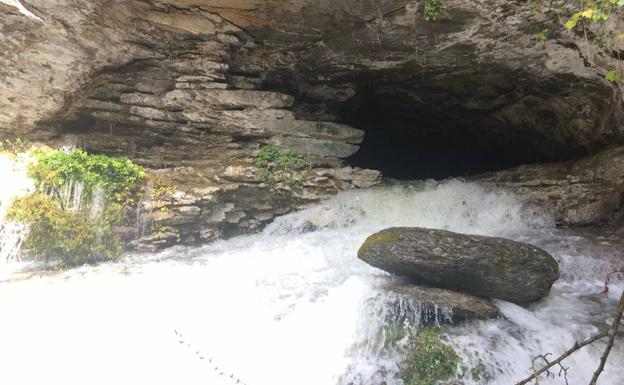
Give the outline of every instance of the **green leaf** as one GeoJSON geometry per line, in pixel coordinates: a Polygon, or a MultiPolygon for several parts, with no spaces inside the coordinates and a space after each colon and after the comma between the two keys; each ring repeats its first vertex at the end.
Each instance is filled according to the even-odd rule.
{"type": "Polygon", "coordinates": [[[575,28],[578,23],[578,22],[582,15],[582,12],[575,12],[565,24],[565,27],[569,30],[571,30],[575,28]]]}
{"type": "Polygon", "coordinates": [[[618,73],[615,71],[608,71],[605,75],[605,79],[611,82],[616,82],[622,80],[622,78],[619,73],[618,73]]]}

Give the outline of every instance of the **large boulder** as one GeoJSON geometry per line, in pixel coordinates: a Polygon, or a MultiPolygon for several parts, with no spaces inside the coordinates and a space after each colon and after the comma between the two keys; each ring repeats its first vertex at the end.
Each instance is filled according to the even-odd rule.
{"type": "Polygon", "coordinates": [[[358,252],[358,257],[371,265],[391,273],[407,276],[416,281],[430,286],[456,290],[484,297],[501,299],[523,304],[535,301],[548,295],[551,286],[559,277],[558,265],[554,258],[542,249],[531,245],[500,238],[460,234],[442,230],[397,227],[383,230],[368,237],[358,252]]]}

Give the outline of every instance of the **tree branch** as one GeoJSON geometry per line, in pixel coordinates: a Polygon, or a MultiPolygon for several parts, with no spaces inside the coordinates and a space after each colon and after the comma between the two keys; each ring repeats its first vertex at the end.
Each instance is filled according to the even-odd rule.
{"type": "Polygon", "coordinates": [[[609,335],[609,339],[606,347],[601,358],[599,366],[594,373],[590,385],[596,385],[598,378],[604,369],[607,359],[612,349],[616,334],[620,325],[624,311],[624,291],[623,291],[617,307],[615,318],[611,326],[608,330],[609,335]]]}
{"type": "Polygon", "coordinates": [[[516,385],[524,385],[528,384],[535,379],[541,375],[546,372],[552,367],[561,363],[565,359],[578,350],[600,339],[609,335],[610,328],[609,328],[584,340],[580,342],[576,342],[573,347],[564,353],[555,360],[551,361],[545,366],[530,376],[523,380],[517,383],[516,385]]]}
{"type": "Polygon", "coordinates": [[[547,365],[535,372],[530,376],[515,385],[525,385],[538,378],[541,375],[545,373],[549,373],[549,369],[556,365],[562,367],[561,362],[575,352],[588,345],[600,339],[608,336],[609,338],[606,348],[602,355],[599,367],[596,370],[590,383],[590,385],[597,385],[598,378],[603,371],[608,357],[612,349],[618,329],[622,322],[622,318],[624,314],[624,290],[623,292],[617,306],[616,314],[611,327],[580,342],[576,342],[573,347],[564,353],[555,360],[548,362],[546,359],[547,365]]]}

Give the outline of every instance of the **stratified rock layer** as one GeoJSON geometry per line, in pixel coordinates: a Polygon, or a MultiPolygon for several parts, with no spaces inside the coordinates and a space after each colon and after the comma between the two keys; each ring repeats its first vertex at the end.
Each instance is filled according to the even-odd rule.
{"type": "Polygon", "coordinates": [[[547,252],[534,246],[501,238],[459,234],[448,231],[418,228],[389,228],[372,235],[367,239],[358,251],[358,257],[371,265],[391,273],[409,277],[417,282],[430,286],[455,290],[489,298],[496,298],[519,303],[528,303],[547,296],[551,286],[559,277],[558,263],[547,252]]]}
{"type": "MultiPolygon", "coordinates": [[[[531,3],[502,0],[446,0],[437,23],[424,22],[422,1],[298,0],[21,0],[36,18],[20,13],[14,6],[0,5],[0,138],[24,137],[54,145],[79,145],[92,152],[128,156],[149,169],[154,185],[153,201],[144,205],[139,222],[147,223],[128,235],[136,247],[155,248],[177,242],[203,242],[259,229],[273,218],[343,190],[372,186],[379,181],[377,162],[385,157],[374,150],[386,135],[397,138],[409,154],[434,154],[444,163],[461,164],[463,158],[476,156],[499,167],[529,162],[565,160],[591,153],[624,141],[624,116],[621,87],[604,79],[605,68],[616,68],[616,59],[596,47],[588,58],[585,40],[545,17],[531,3]],[[253,164],[256,153],[268,143],[301,153],[311,169],[297,171],[300,187],[267,184],[265,171],[253,164]],[[547,27],[552,35],[543,43],[534,37],[547,27]]],[[[624,41],[612,41],[608,46],[622,50],[624,41]]],[[[591,221],[593,215],[573,214],[591,221]]]]}
{"type": "Polygon", "coordinates": [[[547,164],[521,166],[513,169],[478,176],[473,178],[477,182],[493,187],[506,189],[521,197],[527,204],[527,210],[538,209],[554,217],[557,223],[565,225],[586,225],[611,221],[622,215],[620,211],[624,204],[624,147],[616,147],[577,161],[547,164]]]}

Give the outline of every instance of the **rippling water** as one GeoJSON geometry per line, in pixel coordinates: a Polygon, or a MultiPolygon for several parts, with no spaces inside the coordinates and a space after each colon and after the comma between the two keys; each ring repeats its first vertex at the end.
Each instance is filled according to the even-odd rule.
{"type": "MultiPolygon", "coordinates": [[[[0,283],[0,384],[229,384],[266,385],[401,384],[397,378],[403,341],[390,339],[385,333],[389,325],[401,320],[411,327],[409,313],[418,311],[417,306],[393,307],[384,287],[394,278],[356,259],[356,250],[368,235],[388,226],[421,226],[470,233],[503,236],[543,246],[559,260],[562,273],[550,296],[526,309],[506,302],[496,302],[506,319],[473,322],[448,330],[446,340],[463,356],[463,383],[511,385],[529,374],[532,356],[543,353],[561,353],[576,341],[606,326],[623,285],[615,283],[610,299],[600,295],[605,274],[624,261],[622,248],[616,241],[557,231],[551,219],[524,211],[520,201],[508,193],[489,191],[477,185],[454,181],[390,186],[364,191],[344,193],[322,204],[279,219],[260,234],[222,241],[200,248],[175,248],[159,254],[129,255],[123,261],[59,273],[6,275],[0,283]],[[485,367],[478,379],[472,376],[471,368],[485,367]]],[[[596,366],[602,345],[598,344],[576,354],[568,361],[570,385],[587,384],[596,366]]],[[[599,384],[624,385],[623,352],[619,343],[599,384]]],[[[540,384],[563,383],[558,379],[541,380],[540,384]]]]}

